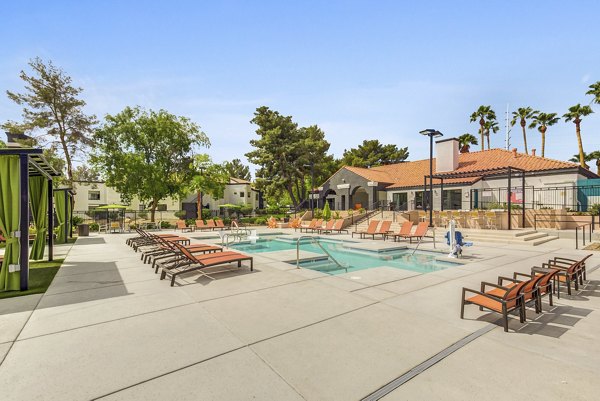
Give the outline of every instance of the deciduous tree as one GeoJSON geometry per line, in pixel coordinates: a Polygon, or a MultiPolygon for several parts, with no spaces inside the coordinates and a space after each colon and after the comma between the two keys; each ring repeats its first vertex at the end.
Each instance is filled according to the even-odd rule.
{"type": "Polygon", "coordinates": [[[164,110],[156,111],[145,111],[137,107],[133,108],[128,107],[116,115],[107,115],[104,123],[94,136],[97,145],[92,156],[93,165],[103,172],[107,185],[120,192],[124,201],[128,201],[137,196],[141,202],[149,202],[152,222],[159,201],[167,197],[181,197],[189,187],[189,182],[193,179],[195,171],[192,167],[194,149],[199,146],[210,146],[209,139],[196,124],[186,118],[173,115],[164,110]]]}
{"type": "Polygon", "coordinates": [[[72,78],[50,61],[46,63],[40,58],[36,58],[28,62],[33,74],[21,70],[20,77],[25,82],[25,93],[7,92],[8,97],[19,105],[23,106],[22,116],[23,122],[8,121],[1,126],[6,131],[18,133],[27,133],[36,139],[38,143],[45,147],[58,150],[64,158],[67,170],[67,178],[70,182],[73,178],[73,157],[84,148],[91,143],[91,134],[94,126],[97,122],[95,116],[84,114],[83,109],[86,103],[79,97],[83,88],[72,86],[72,78]]]}

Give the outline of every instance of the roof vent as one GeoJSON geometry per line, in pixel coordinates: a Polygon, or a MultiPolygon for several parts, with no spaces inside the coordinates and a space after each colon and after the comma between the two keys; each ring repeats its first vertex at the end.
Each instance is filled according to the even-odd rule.
{"type": "Polygon", "coordinates": [[[512,151],[514,159],[515,158],[517,158],[517,148],[513,148],[512,151]]]}
{"type": "Polygon", "coordinates": [[[536,156],[536,150],[534,147],[531,151],[531,155],[534,156],[536,156]]]}

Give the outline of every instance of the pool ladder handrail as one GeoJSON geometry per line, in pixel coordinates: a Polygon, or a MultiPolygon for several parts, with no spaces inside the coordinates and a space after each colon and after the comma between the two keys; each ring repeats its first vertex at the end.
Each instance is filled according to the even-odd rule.
{"type": "Polygon", "coordinates": [[[319,246],[323,251],[340,269],[344,269],[347,273],[347,268],[341,264],[324,248],[320,242],[318,237],[314,237],[309,235],[305,235],[297,238],[296,243],[296,251],[297,255],[296,264],[296,269],[300,269],[299,261],[300,261],[299,247],[302,239],[310,239],[310,242],[315,244],[319,246]]]}
{"type": "MultiPolygon", "coordinates": [[[[413,256],[419,247],[424,237],[421,237],[418,242],[416,246],[411,254],[411,256],[413,256]]],[[[433,233],[432,236],[433,240],[434,250],[436,247],[435,228],[436,227],[432,227],[431,229],[433,233]]]]}

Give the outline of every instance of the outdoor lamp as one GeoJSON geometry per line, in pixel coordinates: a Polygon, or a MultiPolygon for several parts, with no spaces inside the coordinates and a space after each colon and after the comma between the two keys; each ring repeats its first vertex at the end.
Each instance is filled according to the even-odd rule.
{"type": "Polygon", "coordinates": [[[428,201],[429,215],[429,227],[433,227],[433,186],[432,182],[433,168],[433,137],[437,138],[443,136],[443,134],[437,130],[433,129],[426,129],[419,132],[421,135],[428,136],[430,139],[429,173],[429,197],[428,201]]]}

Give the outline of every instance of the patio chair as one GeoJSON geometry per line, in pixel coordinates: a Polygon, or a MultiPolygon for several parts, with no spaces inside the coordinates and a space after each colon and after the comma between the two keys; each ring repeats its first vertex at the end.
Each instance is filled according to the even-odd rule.
{"type": "Polygon", "coordinates": [[[219,219],[217,219],[216,221],[215,219],[215,224],[216,228],[223,230],[227,229],[227,228],[224,224],[223,220],[219,219]]]}
{"type": "Polygon", "coordinates": [[[487,292],[488,294],[502,297],[507,289],[511,288],[525,281],[526,285],[522,289],[521,293],[523,297],[522,301],[526,307],[528,302],[533,302],[535,306],[535,310],[536,314],[540,312],[537,296],[537,288],[539,281],[545,276],[543,275],[537,276],[533,275],[526,280],[520,280],[502,276],[498,277],[498,285],[504,289],[497,288],[487,292]]]}
{"type": "Polygon", "coordinates": [[[202,231],[206,229],[212,229],[208,227],[207,227],[206,223],[201,219],[197,219],[195,222],[195,228],[196,230],[200,230],[202,231]]]}
{"type": "Polygon", "coordinates": [[[384,236],[384,240],[388,237],[392,237],[394,238],[394,242],[396,242],[398,238],[407,238],[411,233],[412,228],[414,224],[410,221],[405,221],[402,225],[398,233],[388,233],[388,234],[384,236]]]}
{"type": "Polygon", "coordinates": [[[345,219],[338,219],[335,223],[334,227],[332,228],[331,233],[336,232],[340,234],[343,232],[348,233],[348,230],[343,228],[344,220],[345,219]]]}
{"type": "Polygon", "coordinates": [[[216,227],[215,221],[212,219],[208,219],[206,225],[207,229],[214,230],[216,227]]]}
{"type": "Polygon", "coordinates": [[[413,238],[415,239],[422,240],[429,228],[428,226],[428,222],[420,222],[417,226],[414,232],[414,233],[405,236],[405,238],[408,238],[411,244],[413,238]]]}
{"type": "Polygon", "coordinates": [[[525,319],[525,313],[524,302],[522,302],[523,296],[521,293],[522,289],[527,285],[527,281],[523,281],[510,288],[502,287],[491,283],[481,282],[481,291],[479,291],[463,287],[461,303],[461,319],[464,319],[464,309],[465,305],[473,304],[479,306],[480,310],[486,309],[498,313],[502,314],[504,331],[508,333],[508,314],[513,311],[519,310],[520,323],[524,323],[525,319]],[[485,292],[487,286],[502,290],[503,295],[500,297],[485,292]],[[468,298],[466,297],[468,292],[476,294],[468,298]]]}
{"type": "MultiPolygon", "coordinates": [[[[579,262],[575,262],[567,269],[560,269],[554,280],[558,298],[560,298],[560,284],[563,283],[567,286],[567,294],[572,296],[571,284],[574,283],[574,287],[577,292],[579,289],[579,281],[581,272],[579,262]]],[[[558,266],[548,263],[542,263],[542,267],[536,266],[532,267],[531,272],[534,275],[543,275],[547,273],[558,266]]]]}
{"type": "Polygon", "coordinates": [[[300,230],[301,233],[304,229],[307,233],[310,228],[312,230],[315,226],[318,220],[319,219],[313,218],[308,225],[302,225],[299,227],[298,227],[300,230]]]}
{"type": "Polygon", "coordinates": [[[451,214],[451,219],[454,220],[457,228],[462,228],[464,224],[463,221],[463,214],[459,211],[452,211],[451,214]]]}
{"type": "MultiPolygon", "coordinates": [[[[158,248],[158,252],[156,252],[144,259],[144,263],[148,263],[152,262],[152,268],[157,274],[159,268],[172,263],[176,263],[183,258],[182,254],[173,242],[159,240],[157,244],[158,248]]],[[[212,253],[223,252],[223,248],[221,246],[206,244],[192,244],[183,247],[193,254],[208,254],[212,253]]]]}
{"type": "Polygon", "coordinates": [[[317,232],[322,234],[323,233],[330,232],[333,228],[336,220],[330,219],[323,228],[322,226],[316,227],[315,226],[314,231],[318,231],[317,232]]]}
{"type": "Polygon", "coordinates": [[[195,229],[194,228],[193,226],[187,226],[185,221],[183,220],[178,220],[176,223],[175,231],[178,229],[180,229],[182,233],[187,231],[191,232],[195,229]]]}
{"type": "Polygon", "coordinates": [[[497,216],[495,212],[493,212],[487,211],[489,212],[485,212],[485,223],[487,228],[490,229],[497,229],[497,216]]]}
{"type": "Polygon", "coordinates": [[[228,264],[237,262],[237,267],[242,267],[242,262],[248,260],[250,261],[250,271],[253,271],[253,258],[250,256],[242,254],[237,252],[229,251],[217,253],[213,253],[200,256],[193,255],[184,247],[179,244],[175,243],[176,246],[180,251],[185,260],[182,261],[169,268],[163,266],[160,278],[162,280],[169,276],[171,279],[171,286],[174,286],[176,277],[183,274],[215,266],[228,264]]]}
{"type": "MultiPolygon", "coordinates": [[[[136,228],[136,232],[138,233],[138,237],[133,237],[129,238],[126,240],[126,244],[133,247],[135,245],[141,243],[150,241],[152,237],[151,236],[148,232],[139,228],[136,228]]],[[[154,234],[152,235],[165,238],[170,237],[179,237],[175,234],[154,234]]]]}
{"type": "Polygon", "coordinates": [[[374,240],[376,235],[381,235],[383,240],[385,240],[385,236],[390,233],[392,232],[390,228],[391,228],[392,221],[391,221],[386,220],[382,221],[381,225],[377,231],[377,232],[372,235],[372,239],[374,240]]]}
{"type": "MultiPolygon", "coordinates": [[[[587,274],[586,263],[587,259],[594,255],[593,254],[589,254],[580,260],[573,259],[561,257],[555,257],[551,260],[553,261],[557,268],[567,268],[571,264],[576,262],[580,262],[580,268],[582,272],[582,280],[587,280],[587,274]]],[[[583,284],[583,281],[580,282],[583,284]]]]}
{"type": "Polygon", "coordinates": [[[304,231],[308,233],[308,229],[309,230],[313,233],[318,229],[321,228],[323,223],[324,219],[317,219],[317,220],[312,228],[309,228],[304,231]]]}
{"type": "Polygon", "coordinates": [[[481,221],[483,216],[480,212],[475,210],[470,212],[469,223],[470,228],[478,228],[478,229],[482,227],[481,221]]]}
{"type": "Polygon", "coordinates": [[[267,226],[268,228],[273,229],[277,228],[277,220],[272,216],[268,219],[267,226]]]}
{"type": "MultiPolygon", "coordinates": [[[[503,277],[499,277],[498,283],[503,286],[510,288],[518,283],[522,281],[528,281],[533,282],[534,286],[533,298],[535,299],[536,305],[536,313],[542,313],[542,296],[548,296],[550,306],[553,306],[553,301],[552,297],[553,291],[553,282],[555,277],[559,271],[558,269],[551,269],[548,273],[536,276],[517,272],[513,273],[513,278],[503,277]],[[536,282],[532,281],[537,278],[536,282]],[[522,280],[518,278],[522,276],[522,280]]],[[[523,292],[526,294],[529,288],[525,287],[523,292]]],[[[527,297],[525,296],[525,302],[527,302],[527,297]]]]}
{"type": "Polygon", "coordinates": [[[367,230],[360,231],[356,231],[352,232],[352,236],[353,238],[354,234],[359,234],[360,238],[364,238],[365,235],[372,235],[376,233],[377,232],[377,228],[379,224],[379,220],[371,220],[367,228],[367,230]]]}

